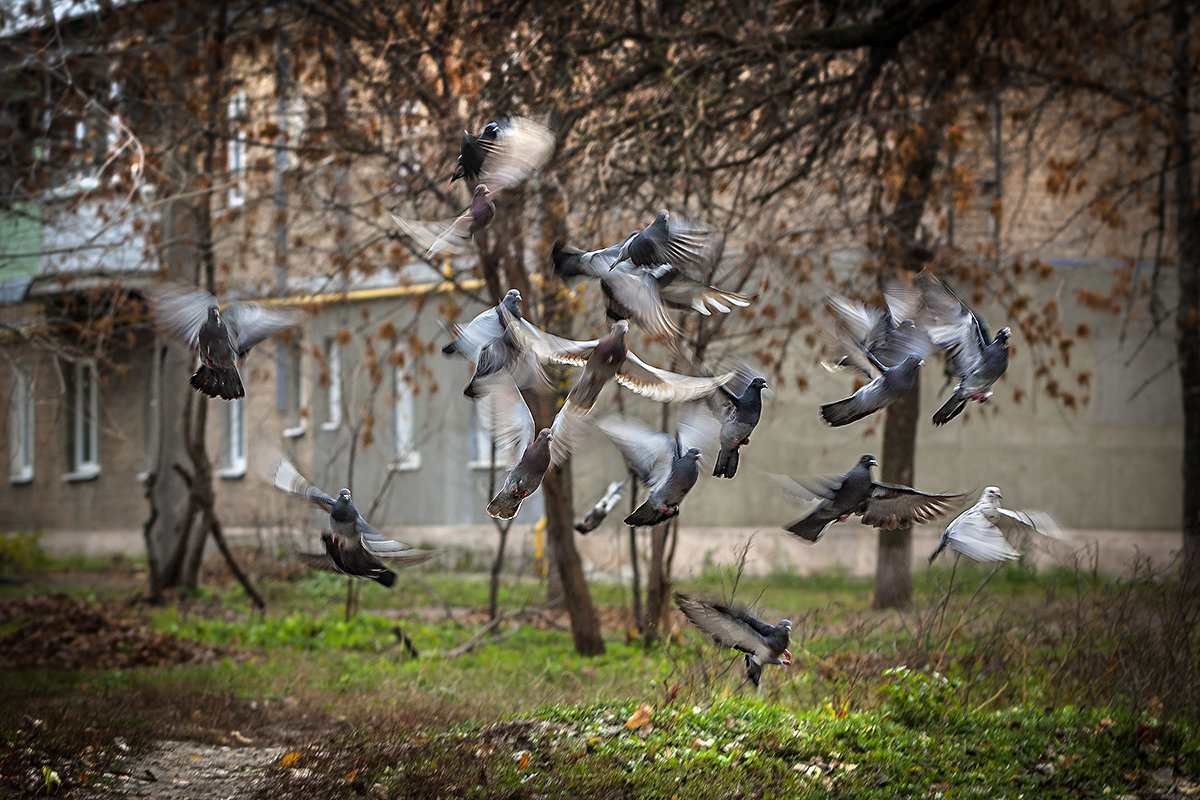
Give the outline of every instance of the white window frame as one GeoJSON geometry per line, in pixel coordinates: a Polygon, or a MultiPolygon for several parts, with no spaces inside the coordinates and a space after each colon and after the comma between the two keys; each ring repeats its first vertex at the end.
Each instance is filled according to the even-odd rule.
{"type": "Polygon", "coordinates": [[[324,349],[325,359],[325,368],[328,383],[325,390],[327,408],[326,413],[326,419],[321,426],[322,430],[329,431],[335,430],[341,425],[342,405],[342,386],[341,377],[340,346],[335,336],[326,337],[324,349]]]}
{"type": "Polygon", "coordinates": [[[14,366],[12,393],[10,404],[10,482],[14,484],[27,484],[32,482],[34,475],[34,438],[35,410],[32,374],[21,366],[14,366]]]}
{"type": "Polygon", "coordinates": [[[94,359],[84,359],[74,362],[71,398],[72,408],[72,471],[63,476],[64,481],[76,481],[89,480],[98,476],[101,471],[98,452],[99,436],[99,424],[98,377],[97,364],[94,359]],[[86,389],[87,397],[83,397],[86,389]]]}
{"type": "Polygon", "coordinates": [[[394,395],[392,417],[392,432],[390,469],[405,471],[419,469],[421,462],[420,453],[417,448],[416,433],[416,397],[413,385],[407,378],[407,369],[397,365],[394,369],[394,395]]]}
{"type": "Polygon", "coordinates": [[[244,397],[222,402],[220,451],[222,466],[216,472],[219,478],[234,479],[243,477],[247,470],[246,429],[244,415],[244,397]]]}
{"type": "Polygon", "coordinates": [[[145,411],[146,418],[143,430],[143,447],[144,469],[136,476],[139,481],[145,483],[154,469],[158,455],[158,449],[160,441],[161,422],[159,408],[159,396],[161,388],[161,361],[160,342],[156,339],[151,348],[149,377],[145,411]]]}
{"type": "Polygon", "coordinates": [[[227,115],[229,131],[229,137],[227,145],[227,171],[229,183],[227,194],[227,207],[236,208],[245,205],[247,189],[247,139],[244,122],[248,101],[244,88],[238,88],[230,95],[227,105],[227,115]]]}
{"type": "Polygon", "coordinates": [[[284,389],[286,400],[285,411],[289,425],[281,432],[285,438],[297,438],[303,436],[307,429],[307,418],[304,412],[307,401],[307,388],[305,378],[305,365],[304,350],[299,341],[279,345],[285,349],[284,368],[284,389]]]}
{"type": "MultiPolygon", "coordinates": [[[[474,402],[471,419],[471,431],[473,451],[473,456],[468,465],[472,470],[487,470],[492,467],[491,456],[492,438],[482,423],[479,404],[474,402]]],[[[498,470],[505,469],[517,460],[514,452],[506,452],[501,448],[497,448],[495,455],[495,466],[498,470]]]]}

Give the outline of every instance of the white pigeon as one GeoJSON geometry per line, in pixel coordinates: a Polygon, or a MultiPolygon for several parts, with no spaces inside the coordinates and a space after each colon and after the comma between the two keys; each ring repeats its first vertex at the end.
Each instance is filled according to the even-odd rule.
{"type": "Polygon", "coordinates": [[[1038,511],[1018,511],[1001,508],[1002,493],[998,487],[990,486],[984,489],[977,503],[954,519],[947,527],[937,547],[928,559],[931,564],[946,547],[980,562],[993,562],[1016,559],[1021,555],[1005,538],[1004,532],[1024,528],[1055,538],[1061,538],[1061,529],[1047,513],[1038,511]]]}

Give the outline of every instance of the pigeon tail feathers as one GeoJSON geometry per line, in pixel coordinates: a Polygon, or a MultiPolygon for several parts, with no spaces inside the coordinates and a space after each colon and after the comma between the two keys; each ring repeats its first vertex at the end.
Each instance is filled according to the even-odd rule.
{"type": "Polygon", "coordinates": [[[678,507],[669,512],[663,512],[648,500],[624,519],[624,524],[631,527],[651,527],[657,525],[678,515],[678,507]]]}
{"type": "Polygon", "coordinates": [[[245,396],[244,388],[236,368],[221,370],[202,363],[189,381],[196,390],[211,397],[217,397],[228,400],[232,400],[245,396]]]}
{"type": "Polygon", "coordinates": [[[964,410],[967,401],[955,392],[946,402],[933,416],[933,422],[936,426],[945,424],[957,416],[964,410]]]}
{"type": "Polygon", "coordinates": [[[494,518],[505,520],[512,519],[517,513],[522,503],[522,499],[510,491],[500,491],[489,503],[486,509],[488,514],[494,518]]]}
{"type": "Polygon", "coordinates": [[[739,454],[739,448],[720,449],[716,458],[713,474],[714,477],[723,477],[732,479],[735,476],[740,459],[739,454]]]}

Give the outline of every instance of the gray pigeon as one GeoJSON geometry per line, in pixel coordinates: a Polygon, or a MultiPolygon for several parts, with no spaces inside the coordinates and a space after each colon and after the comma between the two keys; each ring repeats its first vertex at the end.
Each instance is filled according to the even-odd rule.
{"type": "Polygon", "coordinates": [[[493,129],[487,126],[478,138],[465,133],[459,158],[452,181],[461,174],[466,178],[470,169],[474,185],[472,202],[466,210],[453,220],[423,221],[412,220],[393,214],[393,218],[402,229],[422,247],[426,248],[425,257],[430,260],[443,252],[457,253],[465,250],[477,232],[483,229],[492,221],[495,211],[493,199],[496,195],[521,183],[548,159],[554,147],[554,136],[546,126],[529,118],[513,117],[493,129]]]}
{"type": "Polygon", "coordinates": [[[200,365],[189,381],[195,389],[209,396],[230,400],[245,396],[245,392],[237,364],[253,346],[275,334],[295,326],[308,316],[300,309],[272,308],[260,304],[236,302],[227,304],[223,313],[216,298],[208,292],[193,286],[175,283],[165,283],[146,289],[146,295],[158,324],[200,355],[200,365]]]}
{"type": "Polygon", "coordinates": [[[637,266],[648,267],[664,264],[680,267],[691,265],[702,267],[714,263],[719,256],[724,244],[724,235],[689,220],[672,219],[668,211],[662,210],[656,216],[654,221],[645,228],[630,235],[620,246],[613,266],[627,259],[637,266]]]}
{"type": "Polygon", "coordinates": [[[887,530],[929,521],[947,513],[965,498],[965,494],[928,494],[903,486],[873,482],[871,468],[878,465],[873,455],[862,456],[854,468],[844,475],[795,479],[782,476],[773,476],[789,500],[799,502],[820,499],[820,504],[804,517],[784,528],[790,532],[810,542],[817,542],[831,523],[844,521],[852,515],[861,515],[863,524],[887,530]]]}
{"type": "Polygon", "coordinates": [[[720,449],[715,460],[713,475],[718,477],[734,478],[738,467],[740,446],[749,444],[751,433],[759,422],[762,406],[761,392],[768,387],[765,378],[756,375],[744,387],[739,394],[731,390],[728,385],[723,385],[708,398],[709,407],[721,424],[720,439],[720,449]]]}
{"type": "Polygon", "coordinates": [[[575,530],[583,535],[592,532],[600,525],[615,506],[622,496],[623,489],[628,479],[625,479],[611,482],[605,493],[587,513],[581,521],[574,526],[575,530]]]}
{"type": "Polygon", "coordinates": [[[668,339],[680,333],[679,327],[667,313],[667,309],[690,309],[708,317],[713,311],[729,313],[732,307],[747,307],[751,301],[749,297],[712,286],[673,265],[661,264],[642,267],[630,261],[618,261],[623,244],[588,252],[582,252],[555,242],[551,253],[554,270],[559,276],[566,278],[582,276],[599,280],[605,298],[607,316],[613,320],[630,319],[652,334],[668,339]]]}
{"type": "Polygon", "coordinates": [[[945,353],[947,374],[957,378],[957,384],[950,398],[933,414],[934,425],[943,425],[959,415],[970,400],[985,402],[992,394],[991,387],[1006,371],[1008,364],[1008,341],[1012,332],[1006,326],[996,332],[994,339],[989,337],[988,327],[980,315],[960,300],[945,282],[925,270],[913,282],[921,288],[929,321],[927,331],[931,341],[945,353]]]}
{"type": "Polygon", "coordinates": [[[1005,538],[1004,532],[1019,529],[1031,530],[1056,538],[1062,537],[1057,523],[1048,515],[1039,511],[1017,511],[1001,508],[1002,494],[998,487],[990,486],[984,489],[977,503],[954,519],[947,527],[934,551],[929,558],[930,564],[947,547],[976,561],[989,562],[1016,559],[1021,555],[1005,538]]]}
{"type": "Polygon", "coordinates": [[[421,247],[425,248],[424,258],[432,259],[444,252],[455,254],[465,251],[477,232],[487,227],[494,217],[495,205],[487,185],[481,183],[476,185],[470,205],[457,217],[451,220],[418,221],[404,218],[392,213],[393,220],[421,247]]]}
{"type": "Polygon", "coordinates": [[[499,122],[489,122],[476,138],[464,130],[459,155],[451,181],[463,178],[470,184],[485,183],[496,191],[509,189],[521,183],[548,160],[553,150],[555,141],[553,132],[541,122],[525,117],[512,117],[499,122]]]}
{"type": "Polygon", "coordinates": [[[515,517],[523,501],[537,490],[550,464],[551,430],[544,428],[534,436],[535,424],[531,413],[516,385],[508,375],[501,375],[487,381],[484,385],[485,389],[479,396],[480,419],[485,429],[492,435],[497,453],[521,453],[507,475],[502,487],[487,505],[487,513],[494,518],[507,520],[515,517]]]}
{"type": "Polygon", "coordinates": [[[791,623],[786,618],[773,626],[757,618],[743,608],[721,605],[696,597],[676,592],[674,598],[677,606],[693,625],[722,645],[733,648],[745,654],[746,676],[757,687],[760,681],[762,666],[766,664],[791,665],[791,654],[788,646],[790,641],[791,623]]]}
{"type": "Polygon", "coordinates": [[[893,280],[883,292],[886,308],[881,309],[838,295],[826,296],[823,306],[824,313],[815,315],[816,321],[841,351],[840,358],[823,364],[828,368],[853,367],[869,378],[875,377],[877,372],[866,360],[865,352],[886,367],[896,367],[909,356],[927,357],[936,349],[927,334],[917,325],[917,320],[923,320],[924,304],[921,292],[910,284],[893,280]]]}
{"type": "Polygon", "coordinates": [[[287,459],[281,459],[273,479],[277,488],[306,498],[329,513],[330,532],[321,536],[327,555],[337,571],[350,576],[374,580],[387,587],[395,584],[396,574],[380,561],[380,557],[396,556],[412,549],[410,546],[387,538],[364,520],[353,503],[349,489],[342,488],[336,500],[308,482],[287,459]]]}
{"type": "Polygon", "coordinates": [[[907,394],[913,387],[918,371],[925,362],[919,356],[911,355],[894,367],[886,366],[864,349],[865,354],[877,373],[875,378],[846,398],[821,405],[820,412],[822,419],[833,427],[847,425],[887,407],[907,394]]]}
{"type": "Polygon", "coordinates": [[[578,341],[555,336],[537,328],[525,320],[517,320],[510,315],[506,317],[509,332],[516,342],[542,363],[555,363],[584,367],[583,372],[572,388],[551,429],[554,434],[553,464],[561,464],[584,428],[584,420],[610,379],[632,391],[658,402],[680,402],[708,395],[733,376],[732,372],[716,377],[693,377],[658,369],[648,364],[627,348],[625,340],[628,330],[628,321],[620,320],[614,323],[609,333],[600,339],[578,341]]]}
{"type": "Polygon", "coordinates": [[[536,358],[522,350],[515,342],[507,329],[505,313],[515,319],[522,319],[520,292],[511,288],[498,305],[479,314],[470,323],[456,328],[454,338],[441,349],[447,355],[458,353],[476,364],[471,378],[463,391],[464,396],[475,399],[480,390],[480,383],[501,372],[509,373],[520,388],[548,384],[548,378],[536,358]]]}
{"type": "Polygon", "coordinates": [[[469,183],[478,183],[483,164],[500,133],[499,123],[493,121],[488,123],[483,129],[478,136],[473,136],[467,130],[463,131],[460,149],[460,154],[456,162],[451,178],[451,183],[460,179],[464,179],[469,183]]]}
{"type": "Polygon", "coordinates": [[[630,468],[650,489],[647,499],[624,520],[624,524],[633,527],[654,526],[678,514],[680,504],[699,478],[699,462],[706,453],[710,454],[716,449],[719,426],[710,414],[700,412],[695,403],[687,403],[683,407],[674,437],[636,421],[617,416],[609,416],[596,424],[615,444],[630,468]]]}

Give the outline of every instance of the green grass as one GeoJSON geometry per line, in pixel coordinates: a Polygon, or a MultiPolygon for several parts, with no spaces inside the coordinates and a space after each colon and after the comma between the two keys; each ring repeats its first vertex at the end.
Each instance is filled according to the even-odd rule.
{"type": "MultiPolygon", "coordinates": [[[[119,735],[138,748],[168,736],[223,742],[233,729],[269,740],[278,728],[311,730],[312,745],[301,747],[306,778],[280,770],[281,796],[347,796],[364,793],[374,782],[411,796],[911,797],[1095,797],[1151,793],[1164,773],[1193,781],[1198,775],[1194,678],[1200,671],[1194,638],[1194,608],[1176,616],[1148,617],[1171,593],[1170,585],[1127,585],[1082,573],[1007,568],[997,573],[961,567],[917,572],[914,612],[871,611],[871,582],[843,576],[741,578],[735,598],[767,614],[793,619],[792,666],[766,668],[759,691],[745,683],[741,659],[686,626],[650,648],[610,624],[606,654],[591,659],[575,655],[568,632],[545,624],[545,616],[514,615],[480,638],[487,578],[426,571],[402,574],[394,590],[357,583],[360,613],[345,619],[346,579],[319,571],[259,583],[269,608],[255,612],[236,583],[208,585],[171,606],[133,608],[146,626],[221,651],[210,663],[101,670],[8,670],[0,690],[0,739],[22,749],[32,742],[69,785],[82,773],[56,761],[89,747],[102,752],[119,735]],[[653,707],[649,725],[628,730],[624,723],[643,703],[653,707]],[[25,717],[45,720],[49,734],[31,735],[25,717]]],[[[533,578],[505,576],[500,609],[512,611],[541,604],[544,585],[533,578]]],[[[730,573],[711,568],[675,588],[727,600],[733,581],[730,573]]],[[[600,607],[627,606],[627,587],[594,582],[593,598],[600,607]]],[[[92,594],[85,574],[70,582],[77,596],[92,594]]],[[[0,637],[15,632],[20,620],[0,621],[0,637]]]]}

